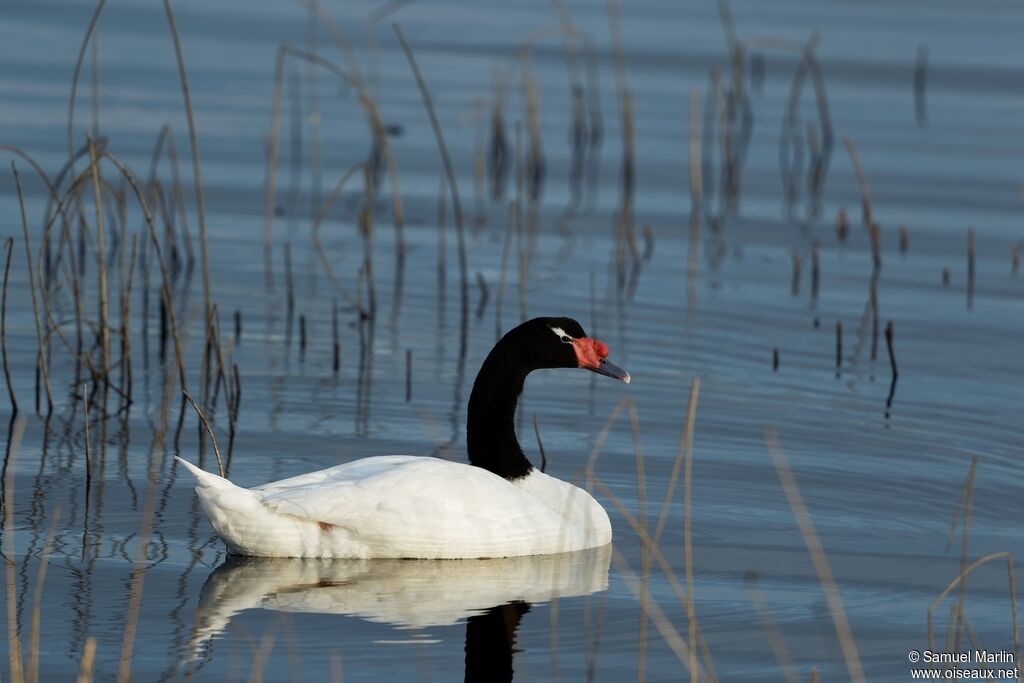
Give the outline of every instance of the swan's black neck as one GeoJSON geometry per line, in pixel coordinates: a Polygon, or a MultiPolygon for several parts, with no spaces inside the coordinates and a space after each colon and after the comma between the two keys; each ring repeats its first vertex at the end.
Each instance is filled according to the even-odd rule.
{"type": "Polygon", "coordinates": [[[522,391],[526,375],[535,368],[527,359],[526,349],[511,335],[506,335],[490,352],[476,378],[469,401],[467,423],[467,449],[470,463],[510,480],[526,476],[533,468],[523,453],[516,436],[514,422],[518,398],[522,391]]]}

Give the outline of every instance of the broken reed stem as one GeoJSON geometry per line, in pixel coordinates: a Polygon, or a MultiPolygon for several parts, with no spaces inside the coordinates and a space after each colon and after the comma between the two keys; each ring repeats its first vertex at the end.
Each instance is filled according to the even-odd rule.
{"type": "Polygon", "coordinates": [[[534,414],[533,425],[536,439],[541,459],[541,465],[540,472],[545,472],[547,463],[546,452],[541,440],[536,414],[534,414]]]}
{"type": "Polygon", "coordinates": [[[7,298],[9,274],[14,242],[13,238],[7,238],[5,242],[6,257],[3,281],[2,298],[0,302],[0,346],[2,346],[2,358],[4,373],[12,409],[12,415],[17,414],[18,406],[11,378],[7,349],[7,332],[6,328],[7,306],[7,298]]]}
{"type": "Polygon", "coordinates": [[[332,303],[332,369],[334,374],[337,375],[340,367],[340,349],[337,300],[333,298],[332,303]]]}
{"type": "Polygon", "coordinates": [[[841,373],[843,344],[842,335],[842,325],[841,321],[836,321],[836,347],[835,368],[836,378],[840,377],[841,373]]]}
{"type": "MultiPolygon", "coordinates": [[[[434,132],[445,173],[447,177],[456,229],[460,277],[461,312],[463,324],[465,323],[468,311],[468,269],[464,230],[464,221],[454,169],[444,139],[442,129],[434,109],[432,98],[420,71],[411,47],[398,24],[394,23],[393,28],[406,55],[418,86],[434,132]]],[[[460,358],[465,354],[466,335],[463,333],[460,337],[460,358]]]]}
{"type": "Polygon", "coordinates": [[[92,472],[91,461],[91,446],[89,416],[89,388],[87,384],[82,384],[83,420],[84,431],[85,449],[86,485],[87,492],[91,486],[91,476],[92,472]]]}
{"type": "Polygon", "coordinates": [[[57,506],[52,514],[44,546],[42,551],[34,589],[28,653],[28,662],[27,679],[29,683],[38,683],[39,677],[39,646],[42,596],[49,556],[52,549],[61,512],[61,508],[57,506]]]}
{"type": "Polygon", "coordinates": [[[872,337],[870,359],[872,363],[877,359],[878,333],[879,329],[878,299],[877,294],[877,278],[872,277],[870,284],[870,291],[869,298],[872,321],[872,337]]]}
{"type": "Polygon", "coordinates": [[[477,281],[480,292],[480,297],[476,312],[476,317],[478,320],[482,318],[486,309],[489,297],[489,290],[486,282],[481,272],[477,271],[477,281]]]}
{"type": "Polygon", "coordinates": [[[858,153],[852,141],[849,137],[843,137],[843,142],[851,159],[860,189],[862,198],[862,203],[863,221],[865,226],[870,228],[873,223],[872,215],[870,191],[867,180],[862,168],[858,153]]]}
{"type": "Polygon", "coordinates": [[[3,508],[4,550],[4,560],[6,571],[5,587],[6,591],[9,671],[9,680],[13,683],[24,683],[21,642],[18,633],[18,626],[15,565],[14,522],[13,518],[14,496],[14,476],[16,460],[27,418],[23,416],[15,420],[10,437],[4,484],[3,508]]]}
{"type": "Polygon", "coordinates": [[[820,244],[815,240],[811,245],[811,296],[812,302],[816,302],[819,294],[820,278],[820,244]]]}
{"type": "MultiPolygon", "coordinates": [[[[15,181],[19,204],[26,254],[34,321],[37,335],[37,368],[41,369],[47,401],[47,414],[52,413],[53,404],[49,378],[47,355],[44,350],[44,339],[37,300],[36,289],[36,281],[33,268],[31,246],[28,228],[28,224],[23,194],[20,181],[20,176],[13,160],[11,166],[15,181]]],[[[37,393],[36,411],[39,411],[38,397],[37,393]]]]}
{"type": "Polygon", "coordinates": [[[799,253],[794,251],[791,256],[792,267],[791,268],[791,295],[795,297],[799,295],[801,268],[801,259],[799,253]]]}
{"type": "Polygon", "coordinates": [[[224,477],[225,473],[221,456],[215,436],[211,426],[202,411],[186,390],[182,389],[183,396],[187,399],[194,409],[203,426],[204,426],[211,439],[216,457],[220,476],[224,477]]]}
{"type": "Polygon", "coordinates": [[[412,350],[407,348],[405,356],[405,400],[407,403],[411,401],[412,393],[412,350]]]}
{"type": "Polygon", "coordinates": [[[101,350],[101,363],[104,385],[109,384],[110,362],[110,348],[108,319],[109,309],[107,286],[105,237],[105,229],[98,160],[94,144],[90,138],[88,143],[96,216],[97,262],[99,277],[99,331],[101,350]]]}
{"type": "Polygon", "coordinates": [[[772,457],[775,469],[813,564],[826,599],[850,678],[855,683],[865,683],[866,679],[859,657],[856,644],[847,618],[829,562],[791,470],[775,430],[770,427],[765,427],[764,432],[765,440],[772,457]]]}

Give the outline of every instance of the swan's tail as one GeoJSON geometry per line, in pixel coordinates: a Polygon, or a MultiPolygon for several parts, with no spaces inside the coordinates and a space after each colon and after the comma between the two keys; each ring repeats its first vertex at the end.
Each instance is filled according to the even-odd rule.
{"type": "Polygon", "coordinates": [[[239,488],[227,479],[201,469],[181,457],[175,456],[175,459],[186,467],[190,471],[197,481],[197,488],[210,488],[216,490],[235,489],[239,488]]]}

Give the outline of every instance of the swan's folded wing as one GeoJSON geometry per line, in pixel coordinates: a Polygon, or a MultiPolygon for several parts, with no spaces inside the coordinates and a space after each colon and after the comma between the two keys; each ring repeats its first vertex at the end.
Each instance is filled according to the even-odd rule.
{"type": "Polygon", "coordinates": [[[277,513],[287,514],[338,527],[371,546],[399,543],[408,548],[412,539],[416,548],[409,548],[427,556],[440,545],[473,545],[483,556],[492,551],[505,553],[519,545],[537,542],[537,531],[551,525],[553,515],[550,509],[505,480],[483,469],[433,458],[388,456],[368,459],[322,472],[323,476],[314,480],[295,478],[293,486],[286,480],[265,488],[262,502],[277,513]]]}

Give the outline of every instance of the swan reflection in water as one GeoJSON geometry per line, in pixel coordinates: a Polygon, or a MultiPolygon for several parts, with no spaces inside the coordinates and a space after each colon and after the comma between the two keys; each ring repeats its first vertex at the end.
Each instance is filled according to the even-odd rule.
{"type": "Polygon", "coordinates": [[[466,619],[466,680],[511,680],[515,630],[531,605],[559,598],[589,595],[607,589],[611,544],[605,547],[563,554],[480,560],[361,560],[260,558],[232,556],[211,573],[201,591],[194,634],[190,648],[193,660],[206,658],[203,653],[228,626],[233,616],[245,610],[258,609],[286,612],[347,615],[407,629],[452,625],[466,619]]]}

